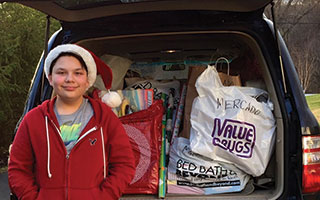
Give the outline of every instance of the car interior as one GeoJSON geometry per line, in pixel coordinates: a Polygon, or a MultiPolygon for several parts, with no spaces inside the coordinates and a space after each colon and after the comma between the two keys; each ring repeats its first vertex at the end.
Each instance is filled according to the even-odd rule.
{"type": "MultiPolygon", "coordinates": [[[[177,70],[183,70],[187,67],[192,66],[205,66],[209,64],[217,64],[215,62],[219,57],[226,57],[230,65],[230,74],[240,75],[242,86],[252,86],[267,90],[274,105],[274,114],[277,125],[275,147],[267,169],[264,175],[255,179],[247,185],[246,189],[239,193],[233,193],[207,196],[213,199],[222,197],[231,198],[237,196],[246,199],[248,196],[257,198],[260,196],[271,198],[275,198],[280,194],[283,189],[283,177],[276,174],[281,174],[284,169],[283,158],[283,124],[280,109],[270,73],[264,57],[260,48],[256,41],[247,34],[240,32],[231,32],[199,31],[195,32],[157,33],[114,36],[87,39],[78,42],[78,44],[92,51],[97,55],[101,57],[105,55],[113,55],[125,58],[133,62],[131,66],[141,65],[150,67],[150,71],[155,65],[169,66],[168,71],[172,70],[172,75],[177,70]],[[264,82],[256,81],[260,79],[264,82]]],[[[149,199],[156,196],[144,195],[125,195],[122,199],[134,199],[138,197],[144,199],[149,199]]],[[[184,199],[188,197],[183,195],[168,194],[167,199],[180,197],[184,199]]],[[[217,70],[227,72],[226,65],[222,64],[217,70]]],[[[187,82],[188,76],[182,78],[178,81],[187,82]]],[[[141,73],[137,76],[144,76],[141,73]]]]}

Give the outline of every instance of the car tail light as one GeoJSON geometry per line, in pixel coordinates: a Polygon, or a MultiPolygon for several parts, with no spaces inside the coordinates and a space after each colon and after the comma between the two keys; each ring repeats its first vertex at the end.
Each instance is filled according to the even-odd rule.
{"type": "Polygon", "coordinates": [[[303,136],[302,140],[303,154],[303,175],[302,179],[303,193],[308,193],[320,191],[320,136],[303,136]]]}

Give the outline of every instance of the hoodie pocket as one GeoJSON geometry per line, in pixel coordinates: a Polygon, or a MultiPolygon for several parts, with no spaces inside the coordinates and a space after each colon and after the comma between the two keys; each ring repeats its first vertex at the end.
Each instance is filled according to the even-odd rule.
{"type": "Polygon", "coordinates": [[[77,200],[81,199],[90,200],[95,200],[104,199],[113,200],[109,198],[105,198],[105,196],[102,191],[101,191],[99,187],[93,187],[95,188],[83,189],[79,189],[71,188],[69,191],[69,196],[71,200],[77,200]]]}
{"type": "Polygon", "coordinates": [[[48,189],[42,188],[39,190],[38,197],[37,196],[36,200],[50,200],[65,199],[65,189],[61,188],[55,189],[48,189]]]}

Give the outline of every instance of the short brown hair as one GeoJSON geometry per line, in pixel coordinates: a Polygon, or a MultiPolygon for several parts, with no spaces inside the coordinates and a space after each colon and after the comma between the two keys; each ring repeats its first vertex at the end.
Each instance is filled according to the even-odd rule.
{"type": "Polygon", "coordinates": [[[88,75],[88,70],[87,66],[84,61],[82,57],[74,53],[70,52],[61,52],[51,63],[49,70],[49,74],[52,74],[53,67],[56,63],[59,58],[65,56],[71,56],[76,58],[80,63],[83,69],[84,68],[86,71],[88,75]]]}

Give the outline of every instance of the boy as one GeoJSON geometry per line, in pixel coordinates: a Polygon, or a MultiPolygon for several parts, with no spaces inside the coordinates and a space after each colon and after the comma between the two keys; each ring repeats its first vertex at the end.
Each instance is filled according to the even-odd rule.
{"type": "Polygon", "coordinates": [[[135,174],[134,159],[129,140],[121,123],[108,106],[101,102],[84,95],[88,88],[94,84],[98,67],[105,67],[101,62],[97,62],[97,57],[93,54],[80,46],[71,44],[57,46],[49,53],[46,59],[44,69],[47,77],[56,95],[52,100],[48,100],[26,114],[20,125],[11,148],[8,172],[9,184],[12,191],[20,199],[71,199],[118,199],[135,174]]]}

